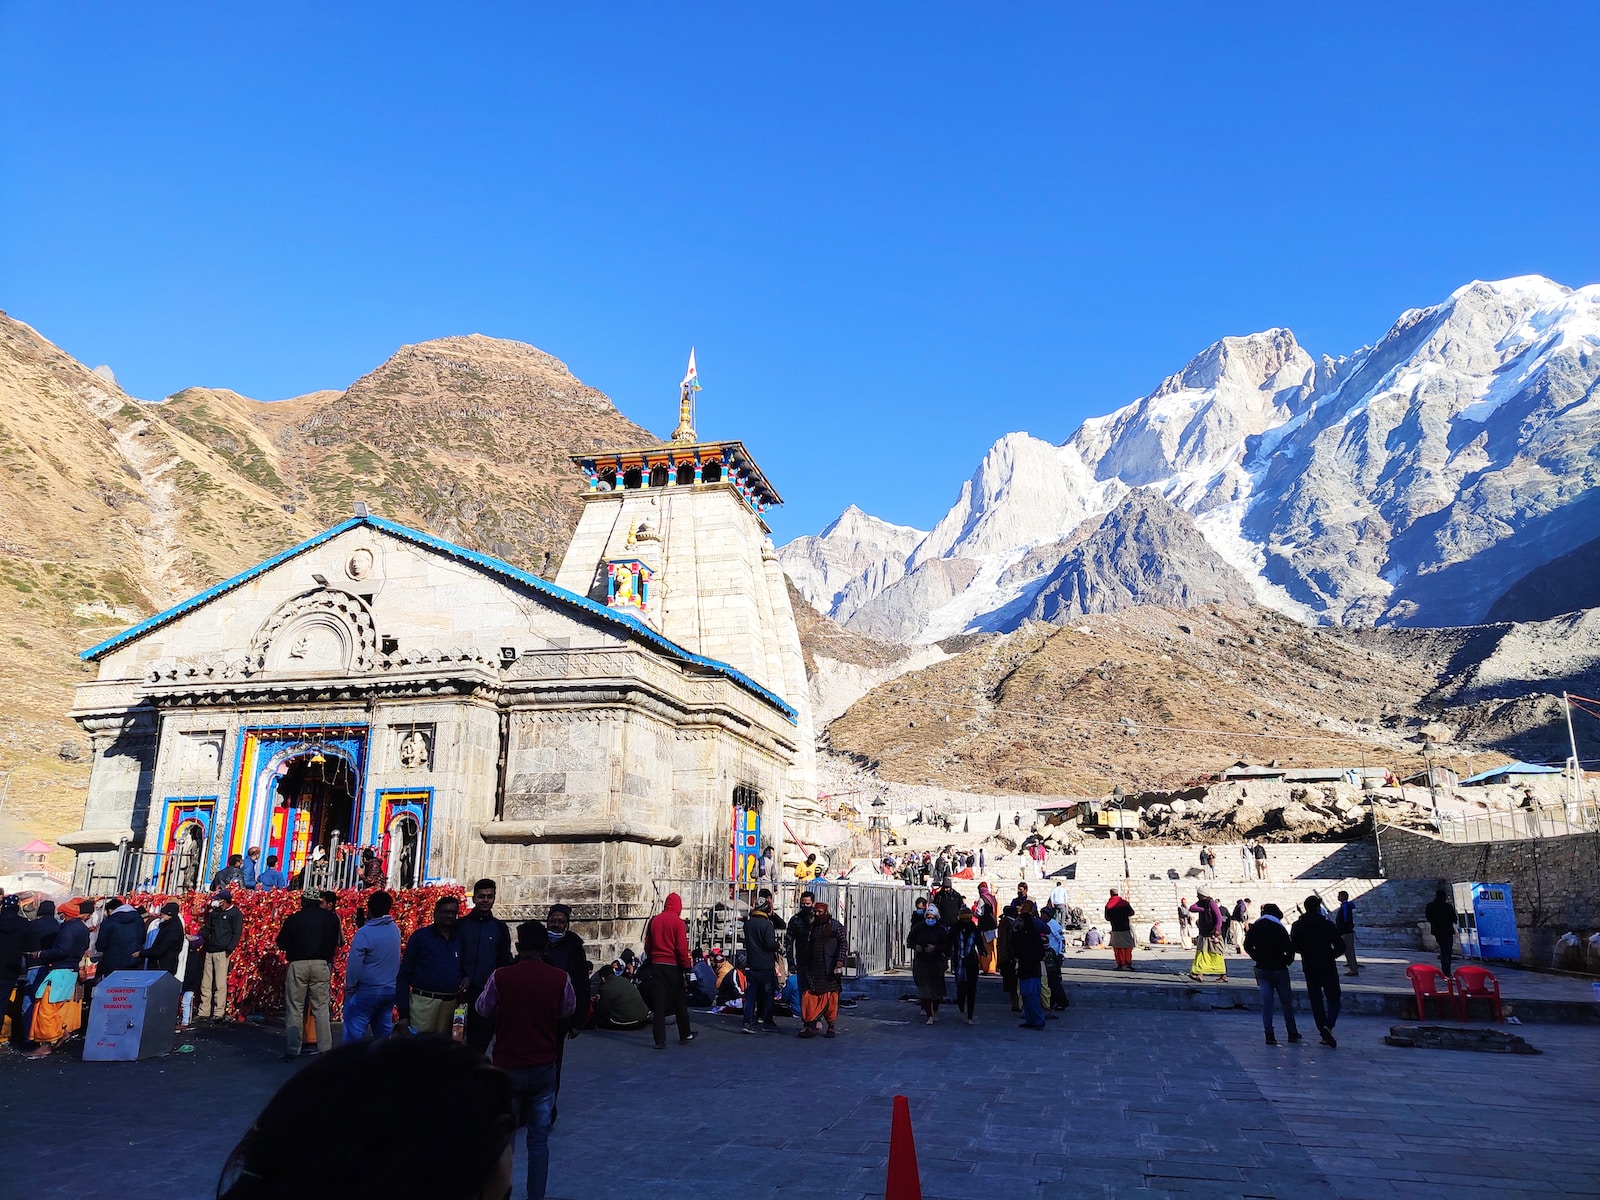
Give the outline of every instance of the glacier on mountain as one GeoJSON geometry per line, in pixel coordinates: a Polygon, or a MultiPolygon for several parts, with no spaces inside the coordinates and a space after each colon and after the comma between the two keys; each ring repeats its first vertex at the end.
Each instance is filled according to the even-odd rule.
{"type": "Polygon", "coordinates": [[[1018,431],[993,444],[944,517],[927,533],[882,522],[852,507],[820,535],[790,542],[779,555],[802,594],[828,615],[876,635],[926,643],[964,631],[1013,628],[1028,616],[1066,620],[1089,604],[1230,602],[1242,595],[1306,621],[1453,625],[1479,620],[1523,575],[1589,541],[1600,520],[1600,286],[1571,289],[1539,276],[1460,287],[1440,305],[1406,311],[1380,340],[1343,357],[1314,359],[1285,328],[1220,339],[1146,396],[1082,425],[1060,446],[1018,431]],[[1135,489],[1153,489],[1166,504],[1128,503],[1135,489]],[[1186,586],[1184,569],[1204,576],[1201,586],[1186,586]]]}

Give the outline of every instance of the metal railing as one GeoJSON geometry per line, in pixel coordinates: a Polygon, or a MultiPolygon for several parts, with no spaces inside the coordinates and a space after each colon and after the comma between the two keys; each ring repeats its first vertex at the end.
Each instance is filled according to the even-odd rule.
{"type": "Polygon", "coordinates": [[[1439,813],[1439,836],[1443,840],[1455,843],[1497,842],[1600,832],[1600,804],[1587,800],[1580,803],[1552,804],[1472,815],[1444,812],[1439,813]]]}

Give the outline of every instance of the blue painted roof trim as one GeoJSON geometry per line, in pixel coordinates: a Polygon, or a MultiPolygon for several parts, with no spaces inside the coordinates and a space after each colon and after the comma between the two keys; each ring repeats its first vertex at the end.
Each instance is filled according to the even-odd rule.
{"type": "Polygon", "coordinates": [[[517,568],[505,562],[383,518],[372,516],[347,520],[171,607],[80,653],[80,659],[91,662],[245,584],[277,566],[352,529],[365,526],[469,564],[510,581],[557,602],[582,611],[604,623],[615,626],[673,658],[723,676],[781,712],[791,724],[797,724],[797,711],[780,697],[727,663],[692,653],[636,619],[517,568]]]}

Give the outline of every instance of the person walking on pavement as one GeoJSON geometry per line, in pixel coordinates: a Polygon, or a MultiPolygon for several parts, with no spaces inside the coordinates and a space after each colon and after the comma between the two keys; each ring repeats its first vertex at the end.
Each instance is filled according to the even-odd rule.
{"type": "Polygon", "coordinates": [[[674,891],[666,897],[662,911],[647,922],[645,941],[645,960],[649,968],[651,983],[654,1044],[656,1049],[663,1050],[666,1044],[666,1021],[669,1011],[675,1016],[680,1044],[687,1045],[697,1036],[691,1028],[686,996],[684,992],[684,973],[692,968],[680,895],[674,891]]]}
{"type": "Polygon", "coordinates": [[[465,987],[466,1007],[464,1041],[481,1055],[487,1052],[492,1032],[492,1024],[476,1012],[475,1001],[494,970],[512,962],[512,940],[509,926],[493,914],[497,888],[494,879],[477,880],[472,889],[472,907],[458,923],[456,932],[460,940],[461,964],[465,987]]]}
{"type": "Polygon", "coordinates": [[[1348,891],[1341,890],[1338,894],[1339,905],[1336,911],[1335,924],[1343,942],[1346,967],[1345,975],[1356,977],[1359,973],[1359,965],[1357,961],[1354,914],[1354,906],[1350,899],[1348,891]]]}
{"type": "Polygon", "coordinates": [[[812,909],[812,925],[807,939],[802,971],[802,1013],[803,1027],[798,1036],[805,1038],[818,1037],[817,1025],[826,1020],[826,1038],[835,1038],[843,974],[848,951],[845,929],[832,917],[826,904],[817,902],[812,909]]]}
{"type": "Polygon", "coordinates": [[[1344,952],[1344,942],[1335,925],[1323,914],[1321,897],[1312,894],[1303,902],[1303,915],[1295,921],[1291,931],[1291,941],[1300,958],[1310,1005],[1322,1042],[1331,1048],[1338,1048],[1333,1031],[1341,1010],[1342,1003],[1337,961],[1344,952]]]}
{"type": "Polygon", "coordinates": [[[452,1035],[454,1010],[465,989],[465,977],[462,965],[462,943],[458,932],[459,900],[447,895],[435,902],[432,925],[416,929],[407,940],[396,976],[395,1005],[398,1021],[395,1033],[452,1035]]]}
{"type": "Polygon", "coordinates": [[[975,1024],[975,1005],[978,981],[981,971],[980,948],[984,942],[971,909],[962,909],[952,935],[951,960],[956,983],[956,1004],[969,1026],[975,1024]]]}
{"type": "Polygon", "coordinates": [[[912,972],[926,1026],[936,1024],[938,1010],[946,997],[945,965],[950,952],[950,935],[939,919],[938,909],[930,905],[926,910],[922,922],[911,930],[906,939],[906,944],[912,953],[912,972]]]}
{"type": "Polygon", "coordinates": [[[230,956],[243,934],[243,916],[234,904],[231,890],[223,888],[209,901],[201,931],[204,959],[199,1003],[196,1020],[225,1020],[230,956]]]}
{"type": "Polygon", "coordinates": [[[778,952],[777,935],[772,916],[770,899],[762,898],[744,921],[748,991],[744,1001],[742,1032],[753,1035],[758,1027],[769,1032],[778,1032],[772,1010],[776,992],[776,963],[778,952]]]}
{"type": "Polygon", "coordinates": [[[1451,975],[1457,919],[1457,913],[1444,888],[1438,888],[1434,900],[1425,905],[1424,916],[1438,945],[1441,969],[1447,977],[1451,975]]]}
{"type": "Polygon", "coordinates": [[[519,1122],[526,1127],[527,1162],[526,1189],[527,1200],[545,1200],[549,1169],[549,1134],[554,1121],[562,1027],[576,1015],[577,1001],[570,975],[544,960],[549,944],[549,930],[536,920],[518,925],[516,962],[493,971],[473,1005],[479,1015],[492,1024],[492,1065],[512,1077],[519,1122]]]}
{"type": "Polygon", "coordinates": [[[401,956],[401,934],[391,915],[393,899],[386,891],[375,891],[368,896],[366,902],[367,919],[351,940],[346,962],[343,1005],[343,1042],[359,1041],[370,1031],[375,1038],[382,1039],[392,1035],[396,979],[401,956]]]}
{"type": "Polygon", "coordinates": [[[1206,889],[1197,890],[1197,902],[1189,907],[1197,916],[1197,935],[1194,954],[1188,977],[1203,983],[1206,975],[1217,974],[1220,982],[1227,983],[1226,964],[1221,933],[1223,920],[1221,909],[1206,889]]]}
{"type": "Polygon", "coordinates": [[[1132,961],[1133,951],[1137,945],[1137,939],[1132,930],[1132,920],[1136,913],[1127,899],[1121,896],[1118,888],[1113,887],[1103,913],[1110,927],[1109,944],[1113,952],[1117,970],[1135,970],[1132,961]]]}
{"type": "Polygon", "coordinates": [[[338,916],[323,907],[320,892],[308,889],[301,894],[301,909],[285,920],[275,942],[286,956],[285,999],[286,1060],[296,1060],[301,1053],[307,1005],[312,1013],[318,1053],[327,1053],[332,1047],[330,1003],[331,964],[344,940],[338,916]]]}
{"type": "Polygon", "coordinates": [[[547,909],[545,961],[568,975],[574,992],[576,1008],[574,1014],[561,1020],[557,1045],[556,1080],[556,1100],[552,1103],[551,1124],[557,1119],[559,1095],[566,1044],[569,1040],[577,1038],[589,1015],[591,994],[590,969],[582,937],[570,928],[571,907],[558,902],[547,909]]]}
{"type": "Polygon", "coordinates": [[[1295,950],[1289,931],[1282,925],[1282,913],[1276,904],[1263,904],[1260,919],[1253,923],[1245,938],[1245,951],[1255,964],[1255,975],[1259,985],[1266,1045],[1277,1045],[1273,1021],[1274,998],[1282,1004],[1288,1043],[1296,1043],[1302,1040],[1295,1021],[1289,967],[1295,958],[1295,950]]]}

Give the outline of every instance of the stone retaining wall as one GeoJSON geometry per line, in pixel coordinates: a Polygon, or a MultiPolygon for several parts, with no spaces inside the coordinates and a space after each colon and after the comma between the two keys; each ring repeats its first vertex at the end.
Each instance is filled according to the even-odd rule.
{"type": "Polygon", "coordinates": [[[1380,832],[1384,873],[1391,879],[1436,879],[1442,885],[1470,882],[1505,882],[1511,886],[1524,962],[1549,967],[1556,940],[1570,929],[1584,938],[1600,927],[1600,833],[1486,843],[1458,844],[1408,830],[1387,827],[1380,832]]]}

